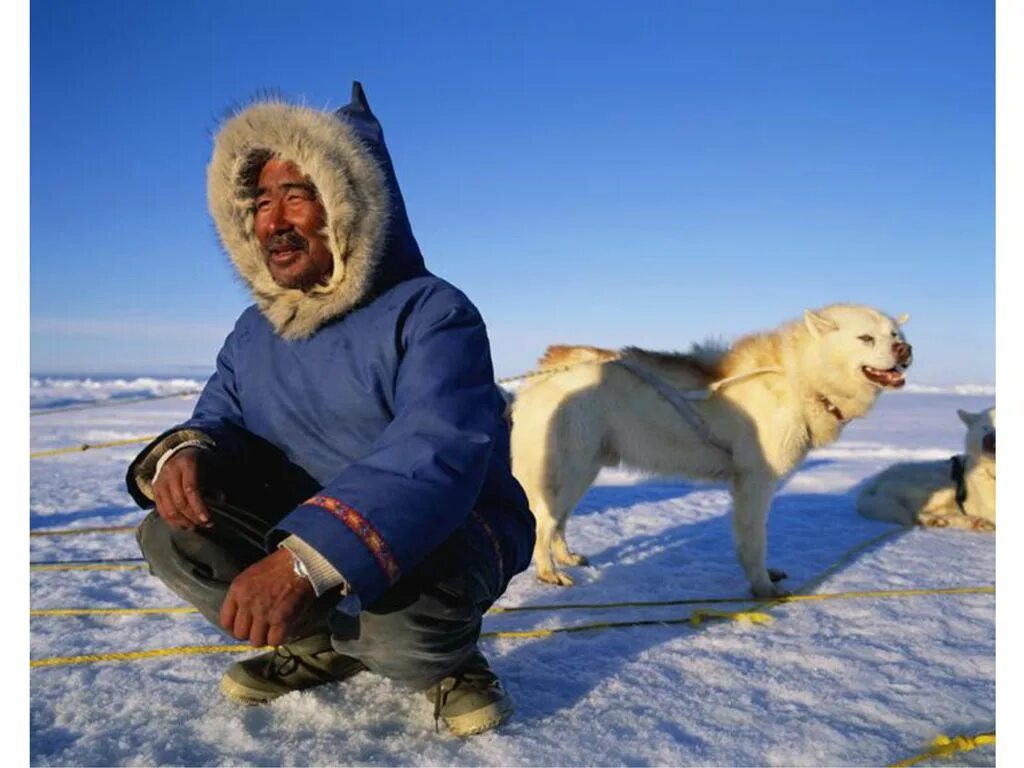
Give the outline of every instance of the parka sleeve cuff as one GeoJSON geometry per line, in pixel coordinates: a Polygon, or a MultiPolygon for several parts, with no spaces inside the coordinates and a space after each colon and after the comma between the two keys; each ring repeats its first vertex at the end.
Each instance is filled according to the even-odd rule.
{"type": "Polygon", "coordinates": [[[268,535],[268,549],[274,547],[289,534],[297,536],[327,560],[339,573],[343,573],[351,591],[358,595],[363,606],[369,606],[402,576],[399,565],[390,547],[371,522],[356,510],[333,497],[320,495],[310,499],[288,514],[268,535]]]}
{"type": "Polygon", "coordinates": [[[169,452],[185,447],[185,443],[206,448],[213,448],[216,444],[211,437],[198,430],[185,428],[171,431],[160,436],[142,451],[129,468],[129,489],[136,501],[142,505],[144,500],[155,501],[152,486],[159,468],[162,467],[161,459],[169,452]]]}

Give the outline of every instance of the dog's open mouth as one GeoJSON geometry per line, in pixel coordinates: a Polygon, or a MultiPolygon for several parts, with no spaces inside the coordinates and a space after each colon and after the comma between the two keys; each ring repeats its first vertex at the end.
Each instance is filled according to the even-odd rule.
{"type": "Polygon", "coordinates": [[[887,370],[878,369],[864,365],[861,370],[868,379],[879,386],[897,389],[902,387],[906,384],[902,368],[898,366],[887,370]]]}

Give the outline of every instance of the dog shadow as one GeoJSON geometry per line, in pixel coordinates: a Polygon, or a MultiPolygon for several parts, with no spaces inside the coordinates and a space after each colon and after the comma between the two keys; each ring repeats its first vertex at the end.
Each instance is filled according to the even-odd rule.
{"type": "MultiPolygon", "coordinates": [[[[718,598],[752,598],[749,585],[733,550],[730,512],[694,522],[684,522],[650,535],[633,536],[595,552],[586,552],[592,565],[570,570],[578,576],[590,576],[568,590],[535,584],[521,606],[718,598]]],[[[540,720],[574,707],[652,649],[680,638],[696,637],[707,625],[693,627],[689,624],[614,628],[576,634],[562,634],[526,641],[501,656],[500,667],[524,721],[540,720]],[[566,655],[566,644],[580,644],[580,652],[566,655]],[[609,640],[604,633],[617,633],[609,640]]],[[[794,592],[813,581],[840,561],[823,584],[854,565],[861,557],[891,542],[891,538],[843,559],[852,548],[893,527],[858,517],[853,509],[855,496],[848,494],[784,494],[773,499],[768,528],[768,564],[789,574],[782,586],[794,592]],[[839,528],[824,541],[821,531],[839,528]]],[[[752,603],[716,606],[684,605],[667,608],[622,608],[602,610],[500,614],[488,617],[487,630],[547,628],[606,622],[684,618],[701,609],[750,610],[752,603]]],[[[657,499],[682,499],[708,486],[688,483],[659,482],[651,486],[592,487],[580,505],[589,512],[627,508],[657,499]]],[[[519,579],[535,579],[537,573],[532,565],[519,579]]]]}
{"type": "Polygon", "coordinates": [[[573,518],[581,518],[612,509],[640,503],[654,503],[681,499],[689,494],[706,486],[679,478],[650,478],[632,485],[600,485],[592,487],[579,503],[573,513],[573,518]]]}

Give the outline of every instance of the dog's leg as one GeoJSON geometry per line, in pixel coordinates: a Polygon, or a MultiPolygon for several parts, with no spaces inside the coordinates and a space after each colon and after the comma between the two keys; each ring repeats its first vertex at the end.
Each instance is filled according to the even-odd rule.
{"type": "Polygon", "coordinates": [[[569,566],[580,566],[588,564],[588,559],[583,555],[571,551],[568,546],[565,537],[565,529],[568,517],[568,515],[559,522],[556,527],[552,538],[554,557],[559,564],[569,566]]]}
{"type": "Polygon", "coordinates": [[[769,471],[736,473],[733,479],[733,495],[734,503],[733,526],[735,544],[739,561],[745,572],[755,595],[759,597],[771,597],[787,594],[784,590],[776,586],[765,564],[767,516],[775,489],[776,479],[769,471]]]}
{"type": "Polygon", "coordinates": [[[535,510],[536,525],[536,541],[534,551],[534,560],[537,570],[537,577],[540,581],[560,586],[572,586],[575,582],[568,574],[557,569],[552,558],[552,551],[556,538],[559,524],[549,508],[542,511],[535,510]]]}

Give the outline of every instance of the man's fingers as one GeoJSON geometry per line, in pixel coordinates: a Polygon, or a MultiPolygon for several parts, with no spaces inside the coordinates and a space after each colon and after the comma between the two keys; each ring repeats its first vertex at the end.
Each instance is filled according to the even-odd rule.
{"type": "Polygon", "coordinates": [[[267,638],[267,645],[271,645],[275,646],[283,644],[286,638],[286,633],[287,629],[284,625],[278,624],[274,624],[270,626],[267,638]]]}
{"type": "Polygon", "coordinates": [[[180,478],[171,477],[167,489],[167,495],[169,498],[176,515],[187,521],[190,527],[196,525],[198,521],[193,519],[192,514],[183,490],[180,478]]]}
{"type": "Polygon", "coordinates": [[[209,526],[210,522],[209,514],[205,503],[201,497],[195,483],[186,480],[184,490],[185,496],[193,517],[198,520],[199,524],[205,526],[209,526]]]}
{"type": "Polygon", "coordinates": [[[268,627],[266,621],[259,617],[254,617],[248,633],[249,642],[256,647],[261,647],[268,644],[268,627]]]}
{"type": "Polygon", "coordinates": [[[219,615],[220,625],[229,632],[233,630],[235,614],[237,610],[237,603],[230,589],[221,607],[219,615]]]}
{"type": "Polygon", "coordinates": [[[297,612],[290,606],[285,609],[279,604],[269,611],[269,621],[270,631],[277,639],[272,644],[276,645],[282,643],[291,634],[297,623],[295,613],[297,612]]]}
{"type": "Polygon", "coordinates": [[[164,486],[154,487],[154,493],[157,512],[164,521],[173,527],[183,529],[187,529],[192,527],[191,523],[186,519],[181,517],[164,486]]]}
{"type": "MultiPolygon", "coordinates": [[[[172,474],[169,478],[169,485],[168,492],[178,515],[188,521],[191,526],[200,526],[204,525],[202,518],[194,509],[186,493],[186,489],[190,486],[195,487],[194,473],[179,472],[172,474]]],[[[205,513],[205,504],[203,508],[205,513]]]]}
{"type": "Polygon", "coordinates": [[[236,611],[233,626],[233,633],[236,638],[240,640],[249,640],[249,632],[252,625],[252,617],[250,611],[244,606],[240,606],[239,610],[236,611]]]}

